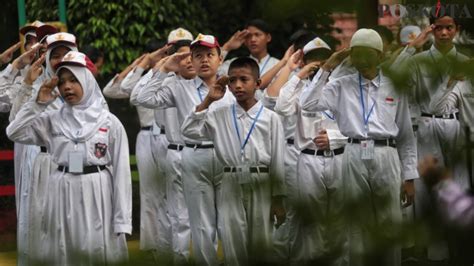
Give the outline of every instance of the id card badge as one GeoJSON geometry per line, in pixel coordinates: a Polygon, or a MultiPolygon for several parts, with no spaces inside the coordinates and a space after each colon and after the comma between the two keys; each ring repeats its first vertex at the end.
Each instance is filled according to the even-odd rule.
{"type": "Polygon", "coordinates": [[[247,184],[251,182],[250,164],[244,162],[243,164],[239,166],[240,173],[239,180],[239,184],[247,184]]]}
{"type": "Polygon", "coordinates": [[[364,160],[370,160],[374,159],[374,141],[372,140],[364,140],[360,142],[361,154],[361,159],[364,160]]]}
{"type": "Polygon", "coordinates": [[[155,136],[157,136],[161,134],[161,128],[155,123],[153,123],[152,128],[152,134],[155,136]]]}
{"type": "Polygon", "coordinates": [[[83,152],[81,151],[71,151],[70,153],[69,151],[68,165],[68,169],[70,173],[83,173],[83,152]]]}

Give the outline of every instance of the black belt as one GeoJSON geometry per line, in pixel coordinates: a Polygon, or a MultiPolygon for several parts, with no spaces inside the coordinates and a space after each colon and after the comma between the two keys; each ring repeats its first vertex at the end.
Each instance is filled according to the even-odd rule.
{"type": "Polygon", "coordinates": [[[185,144],[185,146],[189,148],[200,149],[207,149],[214,148],[214,145],[212,144],[185,144]]]}
{"type": "Polygon", "coordinates": [[[294,139],[289,138],[289,139],[286,140],[287,144],[292,145],[294,145],[294,139]]]}
{"type": "MultiPolygon", "coordinates": [[[[267,167],[250,167],[250,172],[253,173],[267,173],[269,172],[269,168],[267,167]]],[[[232,167],[226,166],[223,168],[224,172],[237,172],[239,168],[237,167],[232,167]]]]}
{"type": "Polygon", "coordinates": [[[183,150],[184,146],[183,145],[173,144],[169,144],[168,147],[168,149],[177,150],[179,151],[183,150]]]}
{"type": "MultiPolygon", "coordinates": [[[[389,146],[395,148],[396,148],[396,143],[395,139],[389,138],[391,139],[374,140],[374,145],[381,146],[389,146]]],[[[363,141],[365,140],[363,139],[357,139],[349,138],[348,141],[350,143],[360,144],[362,140],[363,141]]]]}
{"type": "Polygon", "coordinates": [[[40,151],[43,153],[47,153],[47,148],[44,146],[40,146],[40,151]]]}
{"type": "MultiPolygon", "coordinates": [[[[84,166],[83,168],[83,172],[81,173],[73,173],[76,174],[85,174],[96,173],[106,169],[106,166],[104,165],[93,165],[89,166],[84,166]]],[[[65,171],[63,172],[69,173],[69,170],[67,166],[63,166],[61,165],[56,168],[60,171],[65,171]]]]}
{"type": "Polygon", "coordinates": [[[334,150],[321,150],[305,149],[301,151],[301,152],[305,154],[321,156],[330,157],[344,153],[344,147],[339,148],[334,150]]]}
{"type": "MultiPolygon", "coordinates": [[[[153,130],[153,126],[144,126],[146,127],[141,127],[141,130],[149,131],[153,130]]],[[[160,134],[166,134],[165,130],[164,128],[160,128],[160,134]]]]}
{"type": "Polygon", "coordinates": [[[435,115],[426,113],[422,113],[421,116],[424,117],[438,118],[443,119],[455,119],[459,120],[459,118],[458,113],[451,114],[439,115],[435,115]]]}

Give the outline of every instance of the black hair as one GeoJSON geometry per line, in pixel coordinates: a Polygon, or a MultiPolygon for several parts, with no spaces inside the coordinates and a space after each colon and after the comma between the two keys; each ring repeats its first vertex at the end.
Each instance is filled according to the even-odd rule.
{"type": "Polygon", "coordinates": [[[231,70],[235,68],[242,68],[247,67],[245,68],[250,68],[252,74],[256,81],[260,78],[260,71],[259,66],[255,60],[249,57],[238,57],[238,58],[232,61],[229,67],[228,74],[231,70]]]}
{"type": "Polygon", "coordinates": [[[165,44],[166,46],[166,42],[161,40],[155,39],[151,39],[147,44],[145,47],[145,52],[147,53],[151,53],[164,46],[165,44]]]}
{"type": "Polygon", "coordinates": [[[82,52],[95,64],[101,57],[104,58],[104,54],[103,51],[90,45],[85,45],[87,46],[83,47],[82,52]]]}
{"type": "Polygon", "coordinates": [[[394,40],[394,36],[392,31],[385,26],[379,25],[377,25],[373,27],[373,31],[374,29],[381,37],[381,38],[386,40],[389,44],[393,42],[394,40]]]}
{"type": "Polygon", "coordinates": [[[435,23],[438,19],[440,19],[444,17],[449,17],[453,19],[454,23],[456,26],[457,28],[460,24],[460,21],[454,17],[453,17],[448,14],[441,13],[441,10],[439,15],[438,13],[438,16],[435,16],[437,15],[432,13],[434,12],[430,12],[429,21],[430,25],[435,23]]]}
{"type": "Polygon", "coordinates": [[[264,20],[260,19],[254,19],[249,21],[248,21],[245,27],[246,28],[252,26],[257,28],[265,33],[269,34],[271,33],[271,29],[269,25],[264,20]]]}
{"type": "Polygon", "coordinates": [[[189,40],[178,40],[177,42],[173,43],[171,47],[168,49],[167,54],[167,55],[171,55],[175,53],[182,47],[190,47],[191,41],[189,40]]]}
{"type": "Polygon", "coordinates": [[[306,44],[312,40],[317,37],[317,34],[313,32],[306,29],[299,29],[290,36],[290,44],[294,45],[294,47],[295,51],[296,51],[303,48],[306,44]]]}

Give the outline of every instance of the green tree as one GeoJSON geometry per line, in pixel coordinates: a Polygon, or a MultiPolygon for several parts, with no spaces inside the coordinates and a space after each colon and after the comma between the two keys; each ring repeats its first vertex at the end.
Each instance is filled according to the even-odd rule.
{"type": "MultiPolygon", "coordinates": [[[[108,74],[119,71],[124,68],[142,53],[147,43],[152,39],[165,40],[169,32],[178,26],[186,28],[195,34],[206,29],[207,21],[207,14],[198,1],[178,0],[146,0],[142,1],[124,0],[117,1],[97,0],[68,0],[67,5],[67,25],[70,32],[76,35],[79,47],[86,45],[90,45],[105,51],[105,64],[103,68],[103,73],[108,74]]],[[[29,20],[53,21],[58,20],[57,0],[33,0],[27,2],[27,16],[29,20]]]]}

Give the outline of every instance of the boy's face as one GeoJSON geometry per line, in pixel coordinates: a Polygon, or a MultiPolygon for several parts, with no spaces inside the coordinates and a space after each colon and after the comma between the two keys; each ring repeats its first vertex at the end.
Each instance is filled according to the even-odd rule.
{"type": "Polygon", "coordinates": [[[268,44],[271,40],[271,35],[253,26],[249,26],[247,29],[249,32],[245,41],[246,46],[249,50],[252,55],[256,55],[262,53],[262,51],[266,50],[268,44]]]}
{"type": "Polygon", "coordinates": [[[239,67],[237,68],[231,68],[229,71],[229,88],[238,102],[243,102],[253,98],[255,98],[255,92],[257,88],[258,88],[260,84],[260,80],[255,78],[252,74],[251,68],[247,67],[239,67]]]}
{"type": "Polygon", "coordinates": [[[33,36],[29,35],[28,34],[25,38],[25,51],[29,51],[33,45],[37,43],[37,38],[33,36]]]}
{"type": "Polygon", "coordinates": [[[380,52],[374,49],[366,47],[352,47],[350,54],[352,63],[357,70],[364,76],[369,76],[366,74],[372,73],[376,69],[380,62],[381,57],[380,52]]]}
{"type": "Polygon", "coordinates": [[[64,68],[59,71],[58,78],[59,76],[58,84],[58,88],[62,98],[70,105],[77,105],[82,99],[83,95],[83,91],[82,87],[80,83],[70,70],[64,68]]]}
{"type": "Polygon", "coordinates": [[[221,58],[218,53],[218,48],[209,48],[202,46],[200,46],[193,49],[192,54],[192,64],[198,76],[202,78],[209,78],[216,75],[219,67],[221,63],[221,58]]]}
{"type": "MultiPolygon", "coordinates": [[[[186,79],[191,79],[195,77],[196,76],[196,72],[192,64],[191,57],[192,56],[189,56],[179,62],[179,72],[178,74],[182,77],[186,79]]],[[[180,47],[177,51],[177,53],[186,53],[190,52],[190,47],[188,46],[182,46],[184,47],[180,47]]]]}
{"type": "Polygon", "coordinates": [[[456,34],[457,30],[456,24],[452,18],[448,16],[444,16],[436,20],[434,24],[434,28],[433,32],[435,40],[435,43],[442,45],[448,45],[452,44],[452,42],[456,34]]]}

